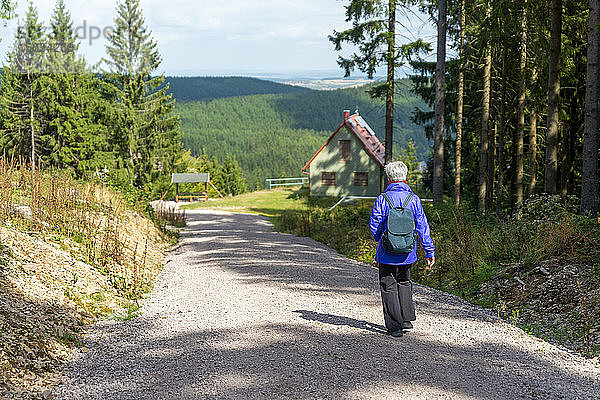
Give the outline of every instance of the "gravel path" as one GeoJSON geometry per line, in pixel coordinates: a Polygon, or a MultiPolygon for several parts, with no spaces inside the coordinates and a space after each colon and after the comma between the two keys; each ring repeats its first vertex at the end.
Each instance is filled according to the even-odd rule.
{"type": "Polygon", "coordinates": [[[417,319],[414,330],[399,339],[384,334],[376,270],[342,256],[311,239],[273,233],[269,221],[259,216],[211,211],[188,212],[188,227],[183,231],[181,246],[171,253],[153,291],[144,303],[142,316],[127,322],[103,321],[90,330],[88,352],[79,354],[66,371],[65,384],[56,390],[56,399],[487,399],[600,399],[600,366],[535,338],[454,296],[416,285],[417,319]]]}

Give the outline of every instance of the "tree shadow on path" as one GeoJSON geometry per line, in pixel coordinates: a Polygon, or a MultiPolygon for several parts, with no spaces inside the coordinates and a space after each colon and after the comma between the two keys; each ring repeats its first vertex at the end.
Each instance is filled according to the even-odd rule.
{"type": "MultiPolygon", "coordinates": [[[[380,302],[375,284],[376,271],[344,257],[309,239],[273,233],[267,220],[253,215],[204,213],[192,217],[180,248],[170,256],[169,269],[178,264],[187,275],[165,283],[162,290],[180,290],[194,276],[204,277],[209,284],[222,290],[235,290],[246,284],[244,294],[257,298],[239,298],[246,305],[252,301],[261,310],[243,310],[260,316],[243,325],[226,325],[204,319],[194,325],[194,319],[186,316],[186,309],[174,313],[175,305],[161,303],[160,315],[145,315],[135,320],[107,327],[91,351],[71,365],[73,380],[61,399],[373,399],[558,399],[595,399],[600,391],[597,368],[580,368],[576,363],[584,361],[543,342],[535,342],[520,331],[500,322],[490,322],[480,309],[428,288],[417,286],[416,291],[424,321],[402,339],[385,335],[383,326],[365,320],[367,315],[380,317],[380,302]],[[214,271],[229,271],[226,282],[210,280],[214,271]],[[269,303],[270,291],[278,292],[279,302],[269,303]],[[268,318],[276,311],[277,319],[268,318]],[[319,308],[313,307],[318,297],[319,308]]],[[[203,299],[205,307],[218,307],[218,299],[203,299]]]]}

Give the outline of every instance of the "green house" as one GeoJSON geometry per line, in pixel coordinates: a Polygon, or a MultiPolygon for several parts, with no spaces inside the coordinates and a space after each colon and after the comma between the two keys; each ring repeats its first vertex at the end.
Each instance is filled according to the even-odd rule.
{"type": "Polygon", "coordinates": [[[383,182],[383,171],[385,155],[385,149],[371,128],[357,112],[352,116],[346,109],[343,114],[343,122],[302,169],[304,173],[309,175],[310,196],[330,196],[334,197],[355,196],[375,197],[381,193],[383,182]]]}

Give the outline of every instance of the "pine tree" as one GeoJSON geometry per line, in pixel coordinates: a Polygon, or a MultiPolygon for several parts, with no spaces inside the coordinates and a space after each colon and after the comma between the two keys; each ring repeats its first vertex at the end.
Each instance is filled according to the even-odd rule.
{"type": "Polygon", "coordinates": [[[526,68],[527,64],[527,0],[523,0],[521,11],[521,39],[519,67],[519,81],[517,119],[517,128],[515,132],[513,147],[514,154],[513,157],[515,178],[513,184],[513,194],[514,192],[513,205],[519,205],[523,200],[523,185],[524,163],[524,142],[525,110],[527,74],[526,68]]]}
{"type": "Polygon", "coordinates": [[[238,195],[243,193],[246,191],[246,187],[242,170],[237,162],[235,156],[231,156],[228,154],[221,165],[215,178],[216,183],[215,184],[219,189],[223,195],[238,195]]]}
{"type": "Polygon", "coordinates": [[[560,81],[561,73],[560,68],[561,46],[562,24],[562,0],[552,0],[551,5],[551,30],[549,60],[548,89],[548,105],[547,122],[546,145],[545,170],[544,191],[549,194],[555,194],[557,191],[558,167],[559,118],[560,108],[560,81]]]}
{"type": "Polygon", "coordinates": [[[444,121],[445,99],[445,90],[446,86],[445,82],[446,50],[446,36],[447,24],[446,20],[447,8],[446,0],[438,0],[438,14],[437,29],[438,33],[437,48],[436,79],[436,91],[434,113],[435,113],[434,132],[434,158],[433,181],[433,194],[434,202],[439,203],[443,202],[443,181],[444,175],[443,171],[444,157],[444,121]]]}
{"type": "Polygon", "coordinates": [[[125,162],[132,175],[132,183],[141,188],[172,169],[180,152],[179,127],[179,118],[172,114],[174,102],[168,93],[168,87],[163,76],[152,76],[162,61],[155,42],[147,29],[138,0],[122,0],[117,6],[117,16],[114,21],[114,30],[108,39],[107,51],[109,58],[105,61],[108,66],[107,77],[114,90],[114,96],[121,109],[122,119],[117,140],[119,155],[125,162]]]}
{"type": "Polygon", "coordinates": [[[459,59],[460,63],[459,70],[457,95],[456,128],[455,157],[454,197],[455,205],[460,205],[461,201],[461,178],[463,123],[464,97],[464,79],[466,62],[465,58],[465,16],[465,0],[460,0],[459,23],[459,59]]]}
{"type": "Polygon", "coordinates": [[[598,152],[599,148],[598,137],[599,122],[598,119],[598,92],[599,56],[600,36],[598,30],[598,25],[600,22],[600,5],[598,0],[590,0],[589,5],[588,37],[587,60],[587,66],[586,109],[583,148],[584,153],[582,169],[582,177],[581,208],[582,212],[589,213],[593,216],[597,216],[599,205],[598,172],[598,152]]]}
{"type": "MultiPolygon", "coordinates": [[[[489,192],[488,182],[493,178],[488,176],[489,150],[489,136],[490,116],[491,82],[492,58],[492,49],[491,38],[487,38],[485,53],[485,57],[483,79],[483,88],[481,126],[480,155],[479,164],[479,186],[478,209],[485,212],[486,206],[486,198],[489,192]]],[[[486,21],[489,21],[492,9],[492,0],[488,0],[486,6],[486,21]]],[[[491,205],[487,204],[488,209],[491,205]]]]}
{"type": "Polygon", "coordinates": [[[44,111],[47,78],[44,74],[45,52],[46,42],[42,25],[39,21],[37,8],[31,2],[24,23],[17,30],[14,44],[8,56],[8,65],[4,68],[0,87],[3,125],[5,130],[2,134],[0,145],[9,156],[20,156],[30,160],[33,168],[39,163],[43,155],[48,153],[46,145],[48,139],[43,132],[45,122],[43,117],[44,111]]]}
{"type": "Polygon", "coordinates": [[[48,49],[46,63],[48,73],[48,88],[51,95],[48,104],[47,116],[48,124],[47,130],[51,147],[50,158],[51,164],[60,168],[72,168],[79,176],[84,170],[111,164],[107,150],[108,129],[105,120],[111,106],[101,97],[98,79],[90,72],[83,57],[77,54],[79,46],[73,27],[73,21],[62,0],[58,0],[51,21],[51,29],[48,36],[48,49]]]}

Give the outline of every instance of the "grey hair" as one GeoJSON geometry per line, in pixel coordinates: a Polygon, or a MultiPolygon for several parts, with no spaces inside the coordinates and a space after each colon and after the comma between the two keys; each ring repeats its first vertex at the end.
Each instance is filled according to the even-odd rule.
{"type": "Polygon", "coordinates": [[[405,181],[407,177],[408,169],[406,165],[401,161],[393,161],[395,162],[388,163],[385,167],[385,173],[389,181],[405,181]]]}

